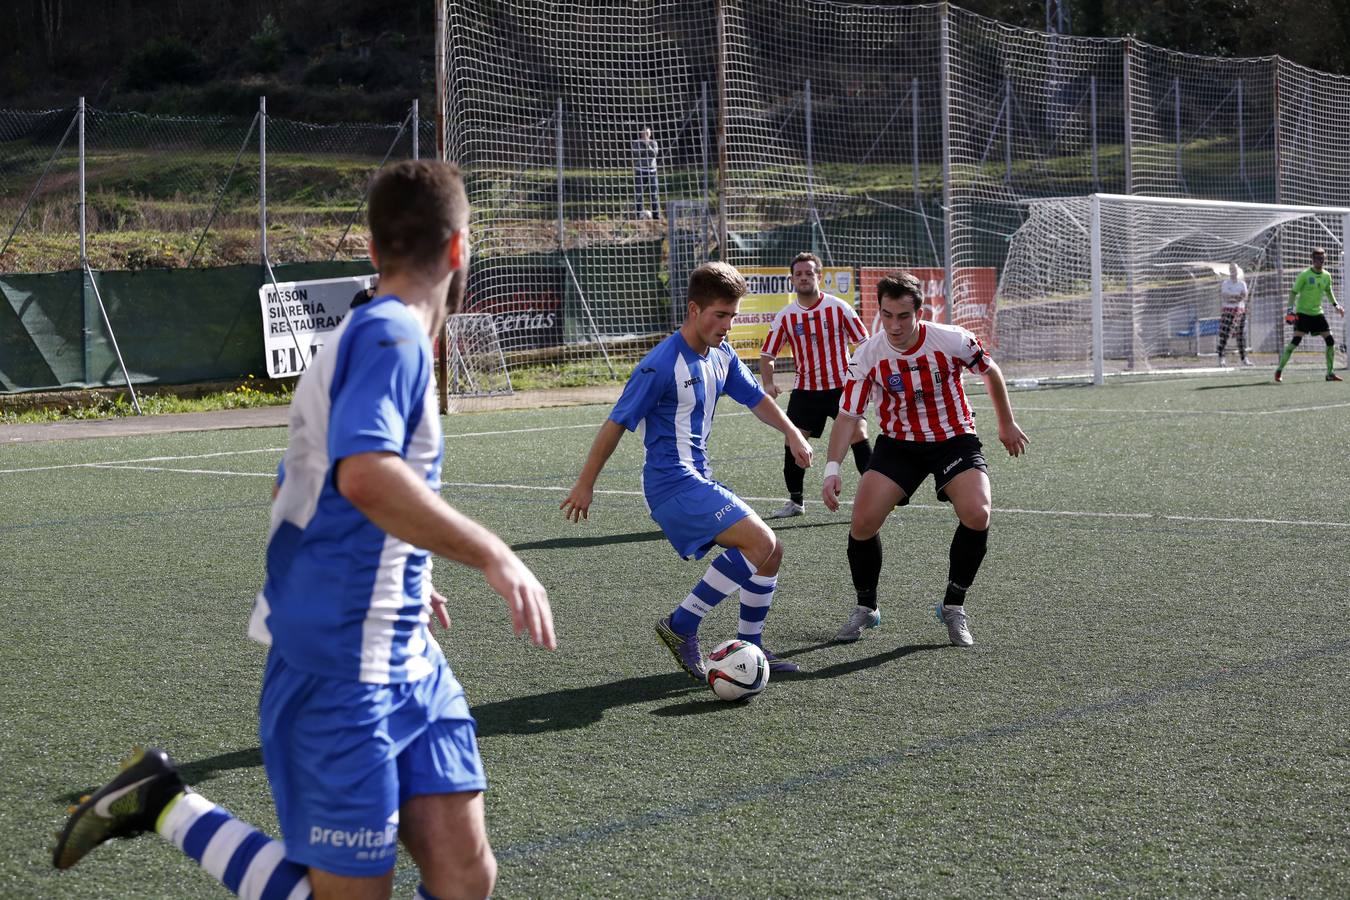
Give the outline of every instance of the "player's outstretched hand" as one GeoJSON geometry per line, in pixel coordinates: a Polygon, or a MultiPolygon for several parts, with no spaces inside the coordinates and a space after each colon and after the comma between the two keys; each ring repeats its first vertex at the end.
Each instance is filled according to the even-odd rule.
{"type": "Polygon", "coordinates": [[[593,499],[593,489],[586,488],[577,483],[560,505],[560,509],[564,511],[565,518],[577,523],[584,518],[588,518],[588,511],[593,499]]]}
{"type": "Polygon", "coordinates": [[[1029,439],[1016,423],[1010,423],[1007,427],[999,426],[999,439],[1011,457],[1017,457],[1025,453],[1029,439]]]}
{"type": "Polygon", "coordinates": [[[550,649],[557,649],[550,604],[545,590],[528,567],[508,548],[497,556],[484,568],[484,575],[489,585],[505,599],[511,612],[514,634],[527,633],[534,644],[550,649]]]}
{"type": "Polygon", "coordinates": [[[444,630],[450,630],[452,622],[448,612],[446,598],[432,586],[429,590],[429,603],[431,611],[435,619],[444,630]]]}
{"type": "Polygon", "coordinates": [[[842,478],[837,475],[829,475],[823,479],[821,494],[823,503],[831,511],[837,511],[840,505],[839,499],[842,488],[842,478]]]}

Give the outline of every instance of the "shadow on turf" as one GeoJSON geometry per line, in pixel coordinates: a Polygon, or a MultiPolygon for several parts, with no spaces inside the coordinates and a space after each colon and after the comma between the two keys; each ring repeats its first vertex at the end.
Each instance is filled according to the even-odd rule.
{"type": "Polygon", "coordinates": [[[1245,381],[1237,383],[1230,383],[1214,385],[1200,385],[1195,388],[1196,391],[1203,391],[1242,388],[1276,384],[1273,380],[1267,379],[1263,379],[1258,381],[1245,381]]]}
{"type": "Polygon", "coordinates": [[[590,726],[599,721],[607,709],[655,701],[697,690],[698,686],[687,674],[671,673],[624,680],[588,687],[571,689],[515,698],[474,706],[472,713],[477,722],[477,732],[480,737],[507,734],[535,734],[590,726]]]}
{"type": "Polygon", "coordinates": [[[532,550],[541,550],[571,548],[581,548],[640,542],[665,541],[665,535],[659,530],[641,532],[587,537],[565,537],[514,544],[511,549],[516,552],[532,550]]]}
{"type": "MultiPolygon", "coordinates": [[[[260,746],[229,752],[190,762],[178,762],[178,769],[185,782],[190,785],[197,785],[209,780],[215,773],[231,770],[261,767],[263,763],[260,746]]],[[[84,795],[91,794],[102,785],[62,795],[57,798],[65,805],[77,804],[84,795]]]]}
{"type": "MultiPolygon", "coordinates": [[[[930,644],[901,646],[885,652],[816,669],[780,674],[772,678],[770,683],[834,678],[894,661],[921,651],[945,649],[947,644],[930,644]]],[[[707,695],[681,703],[661,708],[655,711],[656,715],[671,717],[709,713],[728,708],[728,703],[709,703],[707,695]]],[[[829,641],[777,654],[784,659],[839,645],[833,641],[829,641]]]]}

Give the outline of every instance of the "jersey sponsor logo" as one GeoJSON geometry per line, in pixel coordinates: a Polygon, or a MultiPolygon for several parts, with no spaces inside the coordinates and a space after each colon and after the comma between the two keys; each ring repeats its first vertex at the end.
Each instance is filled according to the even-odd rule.
{"type": "Polygon", "coordinates": [[[361,858],[375,859],[394,854],[396,850],[398,837],[398,821],[396,812],[382,829],[358,828],[348,830],[343,828],[326,828],[319,825],[312,825],[309,834],[309,844],[330,847],[337,849],[350,849],[360,851],[361,858]]]}
{"type": "Polygon", "coordinates": [[[902,392],[904,385],[903,376],[898,373],[890,375],[887,379],[887,386],[891,391],[898,392],[902,392]]]}
{"type": "Polygon", "coordinates": [[[794,333],[799,336],[804,336],[806,332],[806,328],[804,323],[799,323],[794,324],[794,333]]]}
{"type": "Polygon", "coordinates": [[[692,386],[701,382],[701,378],[694,376],[687,379],[683,382],[683,387],[688,388],[692,386]]]}

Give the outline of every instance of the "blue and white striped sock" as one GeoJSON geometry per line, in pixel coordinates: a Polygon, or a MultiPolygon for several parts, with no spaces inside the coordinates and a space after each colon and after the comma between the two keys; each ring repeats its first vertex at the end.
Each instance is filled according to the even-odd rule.
{"type": "Polygon", "coordinates": [[[751,568],[738,549],[732,548],[713,560],[704,576],[671,616],[671,628],[679,634],[691,634],[696,632],[704,616],[713,608],[738,588],[748,583],[752,575],[751,568]]]}
{"type": "Polygon", "coordinates": [[[286,860],[283,844],[269,838],[197,793],[189,792],[177,797],[159,817],[157,831],[243,900],[303,900],[312,896],[307,867],[286,860]]]}
{"type": "Polygon", "coordinates": [[[741,589],[740,616],[737,638],[762,645],[762,633],[765,620],[770,608],[777,583],[777,576],[767,576],[753,575],[741,589]]]}

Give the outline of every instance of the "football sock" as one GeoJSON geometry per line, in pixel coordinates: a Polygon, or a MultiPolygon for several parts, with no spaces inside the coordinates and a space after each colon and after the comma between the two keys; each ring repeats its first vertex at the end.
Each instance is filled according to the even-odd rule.
{"type": "Polygon", "coordinates": [[[847,553],[852,579],[858,598],[858,605],[865,606],[871,609],[877,609],[877,587],[882,564],[882,549],[879,534],[865,540],[858,540],[850,534],[847,553]]]}
{"type": "Polygon", "coordinates": [[[870,463],[872,451],[870,443],[864,438],[854,442],[851,446],[853,457],[857,471],[861,474],[866,472],[870,463]]]}
{"type": "Polygon", "coordinates": [[[768,576],[752,575],[747,583],[742,585],[737,638],[761,645],[764,622],[771,605],[777,582],[777,576],[768,576]]]}
{"type": "Polygon", "coordinates": [[[791,501],[799,505],[803,504],[805,470],[797,465],[790,449],[785,447],[784,454],[784,477],[791,501]]]}
{"type": "Polygon", "coordinates": [[[703,578],[693,589],[671,616],[671,629],[680,634],[691,634],[696,632],[704,616],[735,590],[749,582],[753,573],[750,567],[738,549],[732,548],[713,560],[703,578]]]}
{"type": "Polygon", "coordinates": [[[286,859],[284,844],[271,839],[197,793],[185,792],[170,802],[160,814],[156,824],[157,832],[198,863],[228,889],[244,900],[260,900],[264,897],[307,898],[311,896],[307,867],[286,859]]]}
{"type": "Polygon", "coordinates": [[[949,582],[944,600],[944,605],[956,606],[963,605],[966,593],[973,582],[987,550],[988,529],[979,532],[969,528],[962,524],[958,524],[950,546],[949,582]]]}
{"type": "Polygon", "coordinates": [[[1282,370],[1289,360],[1296,346],[1294,343],[1289,343],[1285,347],[1280,356],[1277,366],[1277,370],[1282,370]]]}
{"type": "Polygon", "coordinates": [[[1334,372],[1335,355],[1336,348],[1334,343],[1329,342],[1325,349],[1325,354],[1327,370],[1328,375],[1334,372]]]}

